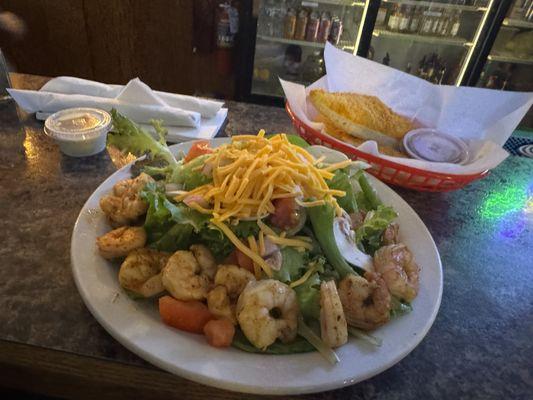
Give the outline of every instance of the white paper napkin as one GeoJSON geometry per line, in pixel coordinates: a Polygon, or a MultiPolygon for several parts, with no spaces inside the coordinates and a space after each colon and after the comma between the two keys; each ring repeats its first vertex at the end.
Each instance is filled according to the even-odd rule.
{"type": "Polygon", "coordinates": [[[288,102],[296,116],[311,127],[324,132],[324,125],[313,121],[318,114],[306,96],[312,88],[320,87],[333,92],[352,92],[376,96],[395,111],[410,118],[415,119],[425,126],[435,128],[444,133],[463,138],[467,142],[471,156],[467,165],[431,162],[387,156],[379,153],[376,141],[367,141],[357,147],[358,149],[401,164],[435,172],[455,174],[475,174],[494,168],[509,155],[502,147],[533,103],[533,93],[509,92],[475,88],[435,85],[419,78],[358,56],[354,56],[327,44],[324,53],[327,75],[306,88],[302,85],[280,80],[288,102]]]}
{"type": "MultiPolygon", "coordinates": [[[[117,98],[126,87],[122,85],[111,85],[89,80],[73,77],[63,76],[51,79],[39,90],[49,92],[67,94],[81,94],[91,96],[109,98],[117,98]]],[[[158,91],[151,91],[160,99],[164,101],[169,106],[200,113],[205,118],[209,118],[214,117],[223,106],[223,102],[189,96],[158,91]]],[[[137,78],[129,82],[136,81],[141,81],[137,78]]]]}

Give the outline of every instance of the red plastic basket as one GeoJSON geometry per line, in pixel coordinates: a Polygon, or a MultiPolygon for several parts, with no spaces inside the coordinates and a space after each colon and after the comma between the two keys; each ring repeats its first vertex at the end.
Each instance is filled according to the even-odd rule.
{"type": "Polygon", "coordinates": [[[435,192],[456,190],[463,187],[468,184],[487,175],[488,170],[478,174],[464,175],[447,174],[432,172],[399,164],[361,151],[350,145],[328,135],[322,133],[312,128],[297,118],[291,109],[289,103],[286,101],[286,110],[290,117],[299,135],[303,137],[307,142],[332,148],[341,151],[354,160],[363,160],[372,166],[368,171],[373,175],[386,183],[420,191],[431,191],[435,192]]]}

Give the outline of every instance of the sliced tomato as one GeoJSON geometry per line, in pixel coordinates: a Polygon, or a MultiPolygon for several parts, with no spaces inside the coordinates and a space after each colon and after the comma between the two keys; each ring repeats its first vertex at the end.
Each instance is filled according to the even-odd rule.
{"type": "Polygon", "coordinates": [[[270,218],[270,222],[275,226],[279,228],[284,230],[292,228],[296,226],[299,221],[297,212],[300,206],[296,202],[293,198],[282,198],[272,201],[275,208],[274,212],[270,218]]]}
{"type": "Polygon", "coordinates": [[[235,327],[229,320],[225,319],[218,320],[211,320],[204,325],[203,331],[209,344],[215,347],[228,347],[231,345],[235,332],[235,327]]]}
{"type": "Polygon", "coordinates": [[[254,273],[254,270],[253,263],[252,259],[242,252],[236,248],[235,252],[237,260],[237,262],[240,267],[245,269],[253,273],[254,273]]]}
{"type": "Polygon", "coordinates": [[[233,250],[224,260],[224,264],[229,265],[227,264],[236,265],[240,264],[238,262],[238,260],[236,250],[233,250]]]}
{"type": "Polygon", "coordinates": [[[205,140],[200,140],[193,142],[193,143],[191,147],[184,160],[186,162],[188,162],[199,156],[206,154],[212,153],[213,151],[209,146],[209,141],[205,140]]]}
{"type": "Polygon", "coordinates": [[[175,299],[169,296],[164,296],[159,299],[159,309],[160,315],[164,323],[175,328],[186,331],[196,333],[202,333],[204,327],[207,322],[214,318],[213,316],[209,311],[206,305],[199,301],[183,301],[175,299]]]}

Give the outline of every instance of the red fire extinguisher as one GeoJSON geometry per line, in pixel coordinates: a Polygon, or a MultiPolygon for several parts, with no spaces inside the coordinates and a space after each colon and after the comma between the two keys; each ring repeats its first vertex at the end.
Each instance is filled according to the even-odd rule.
{"type": "Polygon", "coordinates": [[[227,0],[219,3],[216,18],[216,48],[215,53],[217,70],[220,75],[225,76],[230,76],[233,69],[233,50],[235,46],[235,37],[239,28],[239,18],[238,9],[234,7],[231,1],[227,0]]]}

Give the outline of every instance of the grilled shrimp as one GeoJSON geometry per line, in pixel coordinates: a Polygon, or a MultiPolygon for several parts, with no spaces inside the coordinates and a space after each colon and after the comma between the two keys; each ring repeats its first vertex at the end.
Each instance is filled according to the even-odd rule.
{"type": "Polygon", "coordinates": [[[247,338],[256,348],[264,349],[279,339],[285,343],[292,341],[297,335],[297,317],[299,313],[299,307],[294,290],[287,285],[277,280],[267,279],[268,280],[253,281],[249,282],[239,297],[236,310],[237,314],[237,319],[243,332],[247,338]]]}
{"type": "Polygon", "coordinates": [[[382,241],[384,245],[388,245],[395,244],[399,242],[399,226],[396,222],[391,222],[384,231],[382,235],[382,241]]]}
{"type": "Polygon", "coordinates": [[[322,282],[320,289],[320,315],[321,337],[325,344],[331,348],[338,347],[346,343],[348,338],[347,325],[342,306],[334,280],[328,282],[322,282]]]}
{"type": "Polygon", "coordinates": [[[220,265],[213,280],[217,286],[208,293],[207,298],[208,307],[212,314],[218,317],[224,317],[230,319],[235,325],[237,322],[235,312],[235,304],[237,299],[249,281],[255,281],[254,275],[245,269],[232,265],[220,265]]]}
{"type": "Polygon", "coordinates": [[[210,279],[213,279],[217,270],[217,265],[215,260],[211,252],[205,245],[199,244],[195,244],[190,246],[190,250],[193,254],[205,274],[209,276],[210,279]]]}
{"type": "Polygon", "coordinates": [[[373,329],[389,321],[390,317],[391,299],[387,286],[383,279],[378,274],[371,272],[366,272],[364,277],[353,274],[347,275],[339,284],[338,291],[348,325],[354,326],[362,329],[369,330],[373,329]]]}
{"type": "Polygon", "coordinates": [[[174,297],[179,300],[202,300],[206,298],[210,284],[209,274],[205,270],[191,251],[178,250],[171,256],[162,271],[162,281],[164,286],[170,293],[174,297]]]}
{"type": "Polygon", "coordinates": [[[417,296],[419,285],[419,267],[415,262],[412,254],[405,244],[392,244],[381,248],[374,254],[374,263],[376,271],[381,274],[391,294],[396,297],[405,301],[410,302],[417,296]]]}
{"type": "Polygon", "coordinates": [[[235,326],[237,323],[235,312],[235,304],[231,302],[226,286],[217,286],[207,293],[207,304],[210,312],[218,318],[228,318],[235,326]]]}
{"type": "Polygon", "coordinates": [[[161,271],[167,262],[170,255],[162,252],[147,248],[141,248],[133,251],[128,255],[122,264],[119,271],[119,282],[122,287],[144,297],[150,297],[159,294],[165,290],[162,283],[161,275],[161,271]]]}
{"type": "Polygon", "coordinates": [[[133,250],[144,247],[147,237],[144,228],[140,227],[131,227],[125,226],[113,230],[97,238],[96,242],[100,253],[104,258],[109,259],[124,257],[133,250]]]}
{"type": "Polygon", "coordinates": [[[247,270],[234,265],[219,265],[218,269],[214,278],[215,285],[221,285],[226,287],[228,296],[232,299],[237,299],[248,283],[248,282],[256,280],[253,274],[247,270]]]}
{"type": "Polygon", "coordinates": [[[130,224],[134,222],[147,211],[148,205],[144,200],[140,198],[140,192],[147,183],[154,181],[152,177],[142,172],[138,177],[121,181],[114,186],[112,193],[100,199],[100,207],[106,215],[111,225],[117,227],[130,224]]]}

